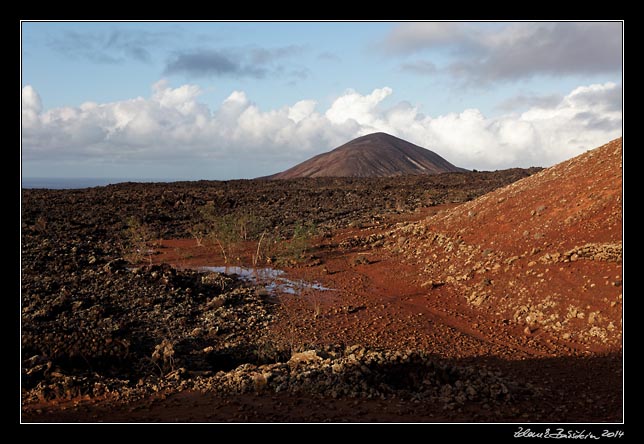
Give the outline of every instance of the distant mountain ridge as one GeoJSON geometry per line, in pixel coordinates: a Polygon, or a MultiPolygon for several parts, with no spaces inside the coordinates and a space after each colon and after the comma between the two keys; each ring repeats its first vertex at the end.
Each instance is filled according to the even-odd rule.
{"type": "Polygon", "coordinates": [[[436,153],[391,135],[382,132],[378,132],[357,138],[328,152],[317,155],[285,171],[266,177],[266,179],[289,179],[305,177],[387,177],[410,174],[436,174],[448,172],[463,172],[467,170],[455,166],[436,153]]]}

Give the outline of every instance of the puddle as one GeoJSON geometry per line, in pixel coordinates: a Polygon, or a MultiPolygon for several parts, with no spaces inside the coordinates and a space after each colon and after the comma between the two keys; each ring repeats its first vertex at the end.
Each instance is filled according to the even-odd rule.
{"type": "Polygon", "coordinates": [[[213,267],[199,267],[198,270],[212,272],[238,275],[243,280],[258,285],[262,285],[268,291],[272,293],[277,293],[300,294],[303,290],[310,289],[321,291],[334,291],[334,289],[325,287],[318,283],[312,283],[301,280],[293,280],[282,277],[285,273],[283,270],[275,269],[269,267],[263,268],[250,268],[235,266],[217,266],[213,267]]]}

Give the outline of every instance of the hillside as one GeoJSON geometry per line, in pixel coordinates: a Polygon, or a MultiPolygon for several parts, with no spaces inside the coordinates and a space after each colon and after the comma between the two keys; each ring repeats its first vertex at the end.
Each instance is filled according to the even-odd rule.
{"type": "Polygon", "coordinates": [[[433,174],[466,171],[455,166],[434,152],[385,133],[379,132],[360,137],[330,151],[316,156],[287,170],[268,177],[270,179],[289,179],[305,177],[386,177],[404,175],[433,174]]]}
{"type": "Polygon", "coordinates": [[[536,340],[546,345],[563,342],[582,350],[606,351],[619,347],[621,342],[622,264],[622,140],[618,139],[609,143],[452,209],[441,212],[422,221],[398,227],[397,236],[405,238],[399,244],[409,260],[423,267],[422,275],[434,288],[437,282],[444,284],[443,293],[466,303],[471,309],[482,310],[494,315],[499,326],[491,324],[485,328],[500,328],[507,324],[527,342],[536,340]]]}

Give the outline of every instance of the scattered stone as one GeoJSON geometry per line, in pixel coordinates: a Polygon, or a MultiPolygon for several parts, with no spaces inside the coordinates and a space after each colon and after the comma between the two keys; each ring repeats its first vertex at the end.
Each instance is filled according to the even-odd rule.
{"type": "Polygon", "coordinates": [[[103,268],[105,272],[112,273],[116,273],[120,271],[124,270],[128,263],[125,259],[121,258],[117,258],[108,262],[103,268]]]}
{"type": "Polygon", "coordinates": [[[429,280],[420,285],[424,288],[429,288],[431,289],[439,287],[444,285],[446,283],[442,281],[439,281],[429,280]]]}
{"type": "Polygon", "coordinates": [[[311,363],[322,360],[321,356],[318,356],[316,350],[310,350],[305,352],[297,353],[293,354],[289,360],[288,363],[289,366],[294,367],[302,363],[306,364],[311,363]]]}
{"type": "Polygon", "coordinates": [[[354,258],[352,262],[352,266],[364,265],[368,265],[372,263],[371,262],[365,255],[358,255],[358,256],[354,258]]]}

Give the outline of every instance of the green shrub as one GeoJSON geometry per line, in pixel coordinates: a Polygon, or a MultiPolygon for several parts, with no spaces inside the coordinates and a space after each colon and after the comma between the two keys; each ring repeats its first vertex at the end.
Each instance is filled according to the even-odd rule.
{"type": "Polygon", "coordinates": [[[310,222],[303,222],[299,221],[294,225],[293,234],[289,244],[289,253],[293,258],[298,259],[302,257],[310,247],[312,238],[317,232],[317,228],[315,224],[310,222]]]}
{"type": "Polygon", "coordinates": [[[134,263],[140,262],[143,258],[147,257],[150,263],[152,263],[153,244],[153,240],[155,237],[154,233],[150,226],[140,221],[138,218],[131,217],[126,220],[127,227],[125,231],[125,235],[128,252],[126,255],[126,259],[134,263]]]}

